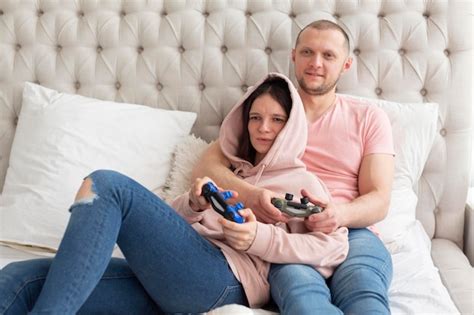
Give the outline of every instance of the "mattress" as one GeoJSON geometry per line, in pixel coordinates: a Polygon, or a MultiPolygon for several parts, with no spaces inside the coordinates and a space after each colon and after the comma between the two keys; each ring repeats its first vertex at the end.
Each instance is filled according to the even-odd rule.
{"type": "MultiPolygon", "coordinates": [[[[398,240],[396,245],[388,247],[392,254],[394,269],[394,277],[389,291],[390,303],[392,314],[459,314],[447,290],[442,283],[438,270],[433,264],[430,253],[430,240],[418,220],[410,229],[403,239],[398,240]]],[[[7,247],[0,245],[0,268],[11,262],[33,258],[44,257],[45,254],[24,249],[7,247]]],[[[252,309],[237,305],[228,305],[209,312],[208,315],[268,315],[277,313],[259,309],[252,309]]]]}

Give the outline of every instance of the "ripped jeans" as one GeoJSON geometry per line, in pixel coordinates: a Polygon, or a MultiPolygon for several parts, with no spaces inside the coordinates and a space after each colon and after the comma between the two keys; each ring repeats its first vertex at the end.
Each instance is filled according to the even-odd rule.
{"type": "Polygon", "coordinates": [[[204,312],[222,305],[234,303],[248,305],[242,286],[234,276],[221,250],[198,234],[192,227],[161,199],[133,180],[117,172],[100,170],[88,176],[92,181],[92,198],[85,198],[76,202],[71,208],[71,217],[55,259],[39,259],[13,263],[0,270],[0,314],[60,314],[141,314],[174,313],[197,313],[204,312]],[[110,258],[115,242],[119,245],[127,260],[110,258]]]}

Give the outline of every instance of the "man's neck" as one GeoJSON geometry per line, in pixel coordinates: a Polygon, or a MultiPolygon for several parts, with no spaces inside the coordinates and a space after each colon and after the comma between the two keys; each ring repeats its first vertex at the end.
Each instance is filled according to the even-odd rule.
{"type": "Polygon", "coordinates": [[[298,91],[301,97],[304,106],[307,119],[311,123],[315,121],[325,113],[335,102],[336,95],[334,90],[326,94],[322,95],[310,95],[299,89],[298,91]]]}

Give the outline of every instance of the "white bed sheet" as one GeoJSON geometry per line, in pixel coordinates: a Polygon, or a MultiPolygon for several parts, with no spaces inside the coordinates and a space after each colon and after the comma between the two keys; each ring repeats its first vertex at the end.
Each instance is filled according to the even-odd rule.
{"type": "MultiPolygon", "coordinates": [[[[389,293],[392,314],[441,314],[446,315],[459,313],[447,290],[443,285],[437,269],[433,264],[430,253],[430,243],[428,237],[418,221],[406,235],[404,239],[398,240],[397,245],[390,248],[394,266],[394,276],[389,293]]],[[[0,245],[0,269],[10,262],[42,257],[42,255],[29,252],[0,245]]],[[[208,313],[214,315],[268,315],[276,313],[263,310],[256,310],[236,305],[228,305],[208,313]]]]}

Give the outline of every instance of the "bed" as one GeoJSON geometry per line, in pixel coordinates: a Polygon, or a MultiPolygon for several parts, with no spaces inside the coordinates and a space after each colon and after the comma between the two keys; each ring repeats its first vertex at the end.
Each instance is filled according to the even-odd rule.
{"type": "MultiPolygon", "coordinates": [[[[308,23],[319,18],[336,21],[347,30],[352,42],[353,67],[340,81],[337,92],[368,99],[386,111],[393,126],[397,157],[396,175],[389,214],[379,225],[383,239],[392,256],[395,272],[390,291],[390,306],[393,314],[474,314],[474,212],[466,203],[470,167],[472,116],[472,5],[467,1],[432,0],[328,1],[213,0],[173,1],[21,0],[0,0],[0,268],[12,261],[53,254],[67,220],[67,204],[71,202],[83,176],[93,168],[113,168],[131,175],[165,198],[171,198],[186,187],[190,170],[208,143],[217,137],[220,124],[232,106],[249,87],[268,72],[281,72],[294,80],[290,54],[297,33],[308,23]],[[93,129],[82,138],[76,135],[93,129]],[[64,103],[59,111],[56,102],[64,103]]],[[[275,309],[253,309],[230,305],[209,312],[213,314],[273,314],[275,309]]]]}

